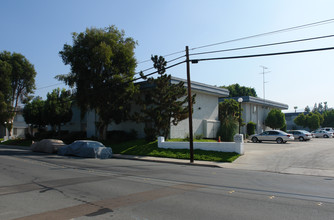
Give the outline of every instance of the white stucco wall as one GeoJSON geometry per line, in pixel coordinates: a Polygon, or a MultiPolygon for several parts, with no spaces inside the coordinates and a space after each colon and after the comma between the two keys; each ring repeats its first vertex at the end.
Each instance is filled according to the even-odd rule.
{"type": "Polygon", "coordinates": [[[87,118],[86,120],[87,114],[85,115],[83,119],[81,119],[81,113],[80,109],[76,106],[74,106],[76,105],[72,106],[72,117],[70,122],[66,123],[66,124],[61,126],[61,130],[66,130],[70,132],[79,131],[84,131],[86,130],[87,122],[87,118]]]}
{"type": "Polygon", "coordinates": [[[246,103],[242,103],[242,109],[243,109],[242,113],[242,117],[244,121],[245,125],[245,126],[242,127],[241,132],[244,134],[246,134],[246,127],[247,123],[251,121],[255,123],[256,123],[256,128],[255,132],[258,133],[260,133],[268,129],[264,124],[265,119],[272,108],[263,106],[255,103],[251,103],[247,102],[246,103]]]}
{"type": "MultiPolygon", "coordinates": [[[[227,152],[235,152],[239,154],[244,154],[244,147],[243,136],[241,135],[236,135],[234,138],[235,142],[193,142],[193,147],[194,149],[198,149],[210,151],[227,152]]],[[[172,149],[189,149],[189,142],[165,142],[164,137],[158,137],[158,146],[159,148],[172,149]]]]}
{"type": "MultiPolygon", "coordinates": [[[[219,125],[218,116],[218,96],[209,95],[204,93],[196,92],[192,94],[196,94],[195,103],[193,106],[193,131],[194,135],[203,135],[208,138],[215,138],[218,130],[219,125]]],[[[187,119],[180,122],[177,126],[171,125],[170,136],[172,138],[183,138],[189,135],[189,120],[187,119]]]]}

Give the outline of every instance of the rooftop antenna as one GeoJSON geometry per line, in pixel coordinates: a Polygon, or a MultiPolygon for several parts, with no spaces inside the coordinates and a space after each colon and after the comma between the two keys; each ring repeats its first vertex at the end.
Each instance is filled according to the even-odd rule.
{"type": "Polygon", "coordinates": [[[265,104],[265,83],[268,83],[268,81],[265,81],[265,74],[270,73],[270,71],[266,71],[268,68],[264,66],[260,66],[262,69],[263,70],[260,74],[264,75],[263,76],[263,100],[265,104]]]}

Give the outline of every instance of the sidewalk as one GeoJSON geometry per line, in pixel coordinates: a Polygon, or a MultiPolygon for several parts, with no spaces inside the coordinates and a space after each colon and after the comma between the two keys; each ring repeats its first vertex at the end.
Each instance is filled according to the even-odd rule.
{"type": "Polygon", "coordinates": [[[167,158],[155,157],[143,156],[125,155],[117,154],[113,154],[113,158],[124,159],[140,160],[145,161],[156,162],[165,163],[169,163],[185,165],[201,166],[210,167],[215,167],[220,168],[224,167],[224,164],[230,164],[228,163],[220,162],[204,161],[194,160],[194,163],[190,163],[190,160],[180,159],[167,158]]]}

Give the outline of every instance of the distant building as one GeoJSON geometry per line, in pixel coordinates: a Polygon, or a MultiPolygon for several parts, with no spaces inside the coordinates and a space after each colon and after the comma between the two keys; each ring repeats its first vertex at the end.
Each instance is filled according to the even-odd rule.
{"type": "MultiPolygon", "coordinates": [[[[275,109],[285,110],[288,109],[288,105],[286,104],[281,103],[265,99],[265,100],[257,97],[247,96],[240,96],[242,97],[220,98],[219,101],[222,102],[226,99],[233,99],[237,101],[240,98],[244,99],[243,100],[241,104],[241,108],[243,109],[242,114],[242,118],[244,123],[246,124],[251,121],[255,123],[256,123],[256,133],[260,133],[271,128],[264,126],[264,122],[270,110],[275,109]]],[[[241,128],[241,133],[246,134],[246,125],[241,128]]]]}
{"type": "Polygon", "coordinates": [[[287,126],[287,130],[305,130],[305,128],[301,126],[299,126],[294,123],[294,119],[300,114],[306,114],[306,112],[294,112],[290,113],[285,113],[285,117],[287,126]]]}
{"type": "MultiPolygon", "coordinates": [[[[28,132],[28,126],[25,122],[23,116],[23,108],[19,107],[17,111],[13,121],[13,127],[10,133],[11,133],[11,137],[10,138],[24,138],[26,133],[28,132]]],[[[0,137],[4,138],[5,139],[9,138],[9,131],[6,129],[4,125],[0,125],[0,137]]]]}

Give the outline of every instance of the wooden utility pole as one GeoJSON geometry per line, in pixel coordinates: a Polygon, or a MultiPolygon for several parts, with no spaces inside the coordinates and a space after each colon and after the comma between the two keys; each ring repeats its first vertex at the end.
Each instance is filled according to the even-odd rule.
{"type": "Polygon", "coordinates": [[[190,68],[189,53],[189,49],[187,45],[186,48],[186,59],[187,77],[188,96],[188,103],[189,121],[189,134],[190,152],[190,163],[193,163],[194,161],[193,148],[193,135],[192,116],[192,98],[191,89],[190,72],[190,68]]]}

